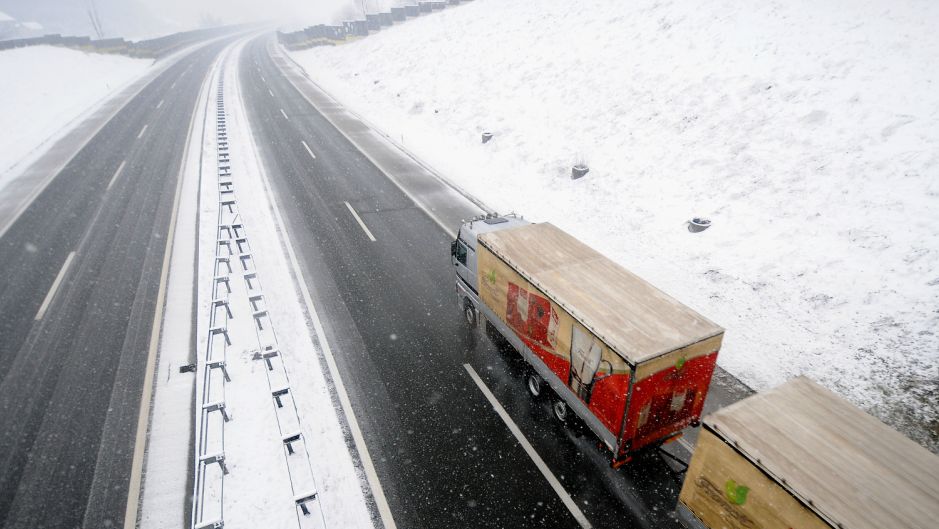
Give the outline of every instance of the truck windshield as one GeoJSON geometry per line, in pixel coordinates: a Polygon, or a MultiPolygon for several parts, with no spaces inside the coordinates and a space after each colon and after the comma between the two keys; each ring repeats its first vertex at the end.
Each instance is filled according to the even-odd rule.
{"type": "Polygon", "coordinates": [[[465,266],[467,259],[467,246],[463,242],[458,240],[457,242],[456,249],[455,258],[456,256],[457,261],[465,266]]]}

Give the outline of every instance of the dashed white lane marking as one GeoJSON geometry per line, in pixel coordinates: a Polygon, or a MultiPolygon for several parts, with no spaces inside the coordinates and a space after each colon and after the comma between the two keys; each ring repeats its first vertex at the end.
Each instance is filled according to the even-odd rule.
{"type": "Polygon", "coordinates": [[[355,136],[343,130],[338,123],[336,117],[331,117],[329,113],[320,108],[303,90],[286,76],[282,70],[284,77],[299,90],[304,99],[321,115],[334,126],[337,131],[351,143],[370,161],[397,187],[419,208],[441,228],[446,233],[453,239],[457,238],[457,233],[450,223],[444,221],[420,200],[406,187],[400,183],[397,177],[393,176],[392,171],[386,168],[379,158],[370,154],[368,150],[362,146],[361,142],[355,139],[355,136]]]}
{"type": "Polygon", "coordinates": [[[164,101],[162,98],[161,100],[156,107],[156,109],[157,109],[161,108],[164,103],[164,101]]]}
{"type": "Polygon", "coordinates": [[[269,88],[268,91],[271,97],[274,97],[274,94],[273,93],[269,88]]]}
{"type": "Polygon", "coordinates": [[[283,109],[280,109],[280,113],[282,114],[285,119],[289,120],[289,118],[286,114],[283,109]]]}
{"type": "Polygon", "coordinates": [[[266,83],[266,80],[262,74],[260,77],[263,80],[261,81],[266,83]]]}
{"type": "Polygon", "coordinates": [[[500,417],[541,472],[581,527],[587,529],[592,527],[590,523],[574,501],[542,459],[537,453],[518,427],[469,363],[463,365],[466,370],[500,417]]]}
{"type": "Polygon", "coordinates": [[[368,237],[373,243],[376,239],[362,220],[358,214],[349,202],[344,202],[347,207],[358,223],[368,237]]]}
{"type": "Polygon", "coordinates": [[[316,159],[316,156],[308,145],[304,140],[301,140],[301,142],[309,154],[313,159],[316,159]]]}
{"type": "Polygon", "coordinates": [[[143,136],[146,131],[148,127],[148,123],[147,125],[144,125],[137,137],[137,139],[139,139],[143,136]]]}
{"type": "Polygon", "coordinates": [[[55,295],[74,257],[76,252],[72,251],[67,257],[38,311],[34,319],[38,321],[42,319],[48,307],[55,295]]]}
{"type": "Polygon", "coordinates": [[[106,190],[108,190],[112,187],[116,180],[122,172],[126,164],[126,160],[121,162],[121,163],[110,180],[106,190]]]}

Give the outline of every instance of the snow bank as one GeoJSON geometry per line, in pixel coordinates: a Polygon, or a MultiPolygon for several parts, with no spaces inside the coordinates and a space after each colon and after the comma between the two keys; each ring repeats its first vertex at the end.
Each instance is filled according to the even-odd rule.
{"type": "Polygon", "coordinates": [[[136,59],[115,55],[93,54],[48,45],[0,51],[0,173],[4,172],[96,104],[137,78],[152,64],[152,60],[136,59]]]}
{"type": "Polygon", "coordinates": [[[451,179],[500,211],[514,210],[564,228],[728,328],[719,364],[759,390],[803,373],[819,381],[936,451],[939,447],[939,68],[939,4],[928,1],[851,0],[782,2],[545,0],[540,3],[479,0],[413,20],[348,45],[312,49],[292,54],[318,83],[451,179]],[[709,231],[688,233],[684,221],[700,214],[714,221],[709,231]],[[570,166],[581,159],[590,163],[590,173],[579,181],[570,180],[570,166]],[[493,131],[494,140],[482,146],[482,131],[493,131]]]}

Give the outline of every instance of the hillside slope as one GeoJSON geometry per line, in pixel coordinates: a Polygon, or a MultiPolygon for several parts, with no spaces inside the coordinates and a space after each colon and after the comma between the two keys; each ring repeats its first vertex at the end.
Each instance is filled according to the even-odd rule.
{"type": "Polygon", "coordinates": [[[0,187],[4,184],[4,173],[89,109],[143,74],[154,61],[114,55],[95,54],[51,46],[37,46],[0,51],[0,187]]]}
{"type": "Polygon", "coordinates": [[[513,210],[561,226],[727,328],[720,364],[758,390],[803,373],[819,381],[935,451],[939,451],[939,101],[939,4],[927,1],[846,0],[743,3],[728,0],[611,2],[604,0],[522,2],[481,0],[403,23],[351,44],[293,54],[318,83],[452,180],[500,211],[513,210]],[[683,223],[695,215],[709,217],[714,223],[706,232],[690,234],[683,223]],[[576,182],[570,179],[571,164],[582,159],[590,163],[590,174],[576,182]],[[479,142],[484,129],[496,134],[489,144],[479,142]]]}

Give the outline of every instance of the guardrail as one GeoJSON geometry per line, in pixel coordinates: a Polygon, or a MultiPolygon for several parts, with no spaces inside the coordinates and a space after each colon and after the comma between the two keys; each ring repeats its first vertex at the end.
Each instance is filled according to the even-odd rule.
{"type": "MultiPolygon", "coordinates": [[[[271,396],[271,402],[277,422],[279,437],[282,441],[282,450],[288,473],[299,527],[312,527],[318,529],[325,529],[326,525],[319,498],[307,441],[304,435],[297,405],[294,399],[286,361],[277,337],[260,280],[256,274],[253,259],[242,260],[248,298],[253,320],[257,346],[256,358],[264,362],[264,368],[271,396]]],[[[250,257],[247,234],[245,232],[240,240],[239,250],[243,250],[250,257]]]]}
{"type": "Polygon", "coordinates": [[[241,229],[234,196],[224,103],[224,77],[220,74],[217,93],[217,116],[216,127],[218,170],[218,205],[217,234],[207,342],[204,356],[197,367],[202,376],[196,402],[200,402],[192,515],[192,528],[197,529],[220,529],[224,524],[224,478],[228,473],[225,458],[225,424],[230,418],[226,408],[225,388],[230,379],[226,366],[227,348],[232,344],[228,332],[228,322],[233,316],[229,301],[231,290],[232,259],[241,229]]]}
{"type": "Polygon", "coordinates": [[[295,51],[318,46],[330,46],[358,39],[380,30],[384,27],[405,21],[409,18],[425,15],[434,11],[472,1],[473,0],[438,0],[415,2],[411,5],[392,7],[389,12],[385,12],[365,14],[365,20],[358,20],[346,21],[339,25],[326,25],[322,24],[305,28],[294,32],[278,32],[278,41],[289,50],[295,51]]]}
{"type": "MultiPolygon", "coordinates": [[[[193,496],[192,529],[221,529],[224,525],[224,480],[228,471],[225,460],[225,423],[230,419],[225,404],[225,386],[231,380],[225,367],[227,348],[232,345],[228,332],[228,321],[233,318],[230,300],[239,311],[247,309],[252,317],[256,347],[254,358],[262,362],[278,430],[279,448],[282,452],[286,466],[298,528],[326,529],[326,525],[309,451],[291,384],[283,349],[279,342],[256,267],[246,228],[238,208],[233,177],[224,98],[224,70],[218,81],[216,126],[218,180],[218,211],[214,269],[207,344],[204,357],[199,367],[202,385],[197,391],[197,402],[201,403],[197,436],[198,446],[193,496]],[[238,274],[243,281],[244,291],[238,286],[232,299],[232,282],[238,274]]],[[[235,332],[236,344],[240,347],[245,345],[243,336],[235,332]]]]}
{"type": "Polygon", "coordinates": [[[89,37],[65,36],[58,34],[51,34],[40,37],[6,40],[0,42],[0,50],[19,48],[40,45],[48,45],[65,47],[88,52],[120,54],[132,57],[147,58],[158,58],[189,44],[241,30],[248,26],[240,25],[234,25],[176,33],[157,38],[134,42],[119,38],[113,38],[93,40],[89,37]]]}

